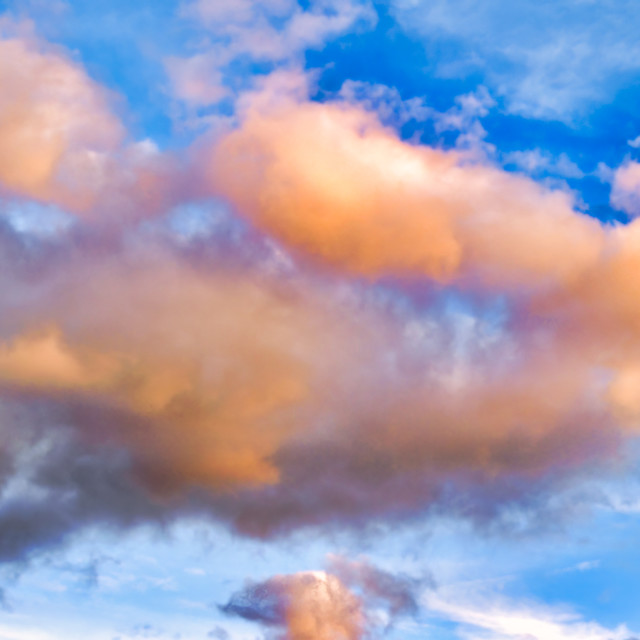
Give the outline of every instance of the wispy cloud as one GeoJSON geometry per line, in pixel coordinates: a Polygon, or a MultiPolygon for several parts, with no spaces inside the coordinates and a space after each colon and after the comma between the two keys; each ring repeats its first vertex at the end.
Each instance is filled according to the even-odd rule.
{"type": "Polygon", "coordinates": [[[425,599],[426,605],[431,611],[444,615],[460,624],[459,637],[472,640],[631,640],[634,635],[624,624],[614,628],[606,628],[597,623],[586,620],[576,612],[558,607],[551,607],[535,602],[524,603],[513,601],[495,593],[473,594],[457,592],[454,587],[449,593],[438,592],[428,594],[425,599]]]}
{"type": "Polygon", "coordinates": [[[449,55],[440,55],[434,65],[436,72],[444,76],[469,75],[479,70],[488,78],[492,88],[503,96],[510,111],[527,117],[556,119],[572,121],[576,116],[608,102],[609,97],[623,86],[630,72],[638,72],[637,43],[632,25],[638,20],[638,9],[633,3],[612,0],[598,3],[564,1],[553,5],[528,1],[509,5],[499,0],[477,3],[466,0],[426,2],[415,0],[396,0],[393,4],[395,14],[406,29],[422,36],[430,51],[443,42],[453,43],[446,51],[449,55]]]}

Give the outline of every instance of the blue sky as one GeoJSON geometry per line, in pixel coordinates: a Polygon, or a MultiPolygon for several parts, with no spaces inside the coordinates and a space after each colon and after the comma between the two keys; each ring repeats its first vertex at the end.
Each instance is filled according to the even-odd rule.
{"type": "Polygon", "coordinates": [[[640,634],[635,595],[638,586],[640,371],[640,233],[636,216],[640,213],[639,6],[627,0],[534,2],[443,0],[138,0],[11,0],[0,3],[0,533],[0,640],[207,640],[413,640],[635,640],[640,634]]]}

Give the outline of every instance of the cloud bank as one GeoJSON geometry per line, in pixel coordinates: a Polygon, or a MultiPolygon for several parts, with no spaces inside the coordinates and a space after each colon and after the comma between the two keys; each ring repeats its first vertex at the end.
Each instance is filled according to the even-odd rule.
{"type": "MultiPolygon", "coordinates": [[[[132,526],[145,521],[164,523],[184,513],[207,513],[247,536],[270,537],[309,527],[352,527],[446,513],[492,524],[514,508],[544,509],[548,497],[571,478],[614,459],[622,442],[634,433],[640,413],[637,288],[639,225],[609,228],[577,211],[570,195],[504,171],[477,155],[406,142],[347,95],[325,103],[308,99],[304,78],[297,71],[275,72],[239,99],[236,127],[200,136],[186,152],[160,152],[147,142],[129,142],[106,93],[68,55],[26,35],[10,34],[0,42],[9,52],[0,72],[15,89],[0,101],[0,125],[12,130],[0,142],[0,181],[7,198],[55,203],[77,219],[71,228],[45,240],[5,225],[1,229],[0,376],[1,445],[0,557],[11,561],[67,539],[89,525],[132,526]],[[217,229],[188,243],[160,231],[174,205],[200,203],[206,198],[228,202],[240,236],[217,229]],[[86,169],[95,179],[71,182],[86,169]]],[[[256,20],[255,5],[234,4],[233,24],[256,20]]],[[[223,5],[200,3],[215,22],[223,5]]],[[[309,577],[283,587],[307,593],[309,577]]],[[[369,575],[353,567],[345,573],[366,584],[369,575]]],[[[322,589],[332,593],[343,588],[327,578],[322,589]]],[[[359,637],[359,625],[341,630],[347,638],[359,637]]]]}

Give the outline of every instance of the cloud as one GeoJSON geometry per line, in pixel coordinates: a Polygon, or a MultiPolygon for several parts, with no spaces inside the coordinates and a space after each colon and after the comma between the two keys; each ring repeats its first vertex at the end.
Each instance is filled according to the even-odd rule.
{"type": "Polygon", "coordinates": [[[220,608],[225,613],[282,631],[277,637],[283,640],[335,640],[354,640],[375,637],[391,623],[382,624],[380,607],[392,621],[401,614],[414,614],[416,607],[415,596],[406,579],[398,578],[363,561],[353,563],[347,560],[335,557],[332,561],[333,568],[338,572],[311,571],[275,576],[263,582],[250,583],[242,590],[232,595],[228,603],[220,608]]]}
{"type": "Polygon", "coordinates": [[[130,142],[118,114],[120,99],[90,78],[86,71],[61,48],[44,41],[36,35],[30,23],[15,23],[3,16],[0,22],[0,82],[4,88],[0,102],[0,194],[6,197],[33,199],[86,218],[105,218],[107,210],[111,218],[140,217],[156,211],[171,200],[171,190],[177,183],[178,172],[151,141],[130,142]]]}
{"type": "Polygon", "coordinates": [[[455,100],[455,105],[443,113],[429,106],[424,98],[415,97],[407,99],[403,99],[398,89],[384,85],[346,79],[337,95],[348,104],[374,112],[383,125],[397,129],[410,122],[432,121],[435,132],[441,134],[446,131],[456,131],[458,135],[455,143],[457,148],[475,152],[479,157],[490,156],[495,152],[495,148],[483,140],[487,134],[479,120],[488,114],[495,103],[484,86],[474,92],[458,96],[455,100]]]}
{"type": "MultiPolygon", "coordinates": [[[[621,453],[637,439],[640,417],[639,221],[610,227],[582,214],[569,193],[533,180],[543,175],[583,176],[567,156],[535,149],[502,155],[487,145],[483,120],[498,95],[516,112],[522,94],[495,79],[440,114],[420,99],[405,101],[394,87],[351,81],[338,92],[309,96],[308,77],[298,71],[307,51],[374,22],[376,13],[367,2],[201,2],[182,5],[200,27],[185,27],[195,39],[163,60],[175,94],[198,117],[218,113],[209,106],[225,102],[225,126],[200,135],[190,148],[161,150],[152,140],[133,140],[121,99],[96,82],[74,53],[42,41],[29,26],[1,22],[0,77],[6,88],[0,107],[0,563],[23,563],[76,541],[81,533],[156,529],[204,518],[239,536],[275,541],[286,536],[356,533],[358,544],[369,532],[397,530],[443,516],[506,535],[562,526],[599,489],[603,470],[627,464],[621,453]],[[403,139],[394,128],[427,120],[434,133],[461,132],[453,150],[403,139]],[[504,159],[531,175],[516,175],[498,166],[504,159]]],[[[303,571],[247,583],[222,606],[230,631],[205,620],[199,634],[222,640],[257,623],[267,638],[353,640],[385,636],[424,607],[452,633],[471,638],[632,640],[627,628],[608,629],[570,611],[437,586],[431,576],[399,575],[364,559],[330,556],[323,571],[303,571]]],[[[93,561],[49,565],[55,573],[68,572],[69,599],[95,587],[115,593],[117,584],[93,561]]],[[[612,202],[635,217],[636,164],[627,160],[612,176],[612,202]]],[[[157,577],[138,605],[170,603],[190,613],[207,607],[205,598],[168,598],[171,579],[157,577]]],[[[130,636],[179,635],[164,621],[128,627],[130,636]]],[[[610,498],[612,509],[632,511],[638,506],[620,496],[610,498]]],[[[50,587],[35,580],[20,588],[39,597],[50,587]]],[[[174,555],[158,565],[164,572],[176,567],[174,555]]],[[[569,570],[587,571],[596,565],[584,561],[569,570]]]]}
{"type": "Polygon", "coordinates": [[[422,121],[433,117],[434,111],[426,105],[424,100],[420,98],[412,98],[404,101],[397,89],[385,85],[368,83],[360,81],[347,80],[343,83],[338,96],[350,104],[356,104],[369,111],[375,112],[380,121],[389,126],[401,126],[413,120],[422,121]]]}
{"type": "Polygon", "coordinates": [[[566,573],[581,572],[590,571],[596,569],[600,567],[600,560],[589,560],[580,562],[572,566],[562,569],[558,570],[557,573],[566,573]]]}
{"type": "Polygon", "coordinates": [[[7,536],[2,555],[8,560],[63,541],[77,529],[99,521],[129,527],[148,519],[159,523],[188,512],[207,513],[246,535],[268,537],[310,526],[358,526],[444,511],[488,524],[515,506],[544,510],[545,495],[568,475],[614,453],[621,435],[619,415],[625,402],[632,410],[623,424],[634,423],[633,402],[617,379],[634,361],[634,350],[609,348],[612,338],[634,340],[633,286],[626,282],[635,257],[636,226],[608,231],[571,208],[568,197],[459,154],[402,142],[370,113],[346,103],[319,104],[303,101],[295,75],[276,76],[264,92],[246,98],[247,116],[238,130],[200,147],[195,157],[214,160],[200,167],[234,203],[238,211],[293,252],[286,270],[256,248],[249,229],[241,254],[219,251],[205,260],[188,240],[173,243],[142,229],[130,229],[127,242],[102,237],[88,225],[58,239],[29,239],[5,228],[0,325],[0,389],[7,407],[31,427],[26,441],[7,424],[6,482],[15,489],[0,506],[2,529],[28,532],[7,536]],[[371,279],[410,276],[429,293],[424,303],[413,299],[410,287],[383,286],[376,294],[371,279]],[[500,314],[472,298],[506,294],[509,305],[500,314]],[[34,442],[42,454],[16,466],[34,442]],[[86,463],[96,468],[92,482],[85,481],[86,463]],[[65,507],[51,509],[56,495],[65,507]],[[464,307],[453,302],[470,296],[464,307]]]}
{"type": "Polygon", "coordinates": [[[165,59],[165,67],[172,84],[174,96],[179,99],[195,106],[206,105],[219,102],[229,94],[229,90],[223,85],[223,77],[219,68],[220,56],[216,53],[211,52],[193,55],[187,58],[183,58],[176,56],[170,56],[165,59]]]}
{"type": "MultiPolygon", "coordinates": [[[[191,152],[191,195],[225,196],[245,223],[234,238],[216,228],[192,238],[158,234],[152,225],[123,224],[121,237],[88,220],[61,234],[43,237],[0,226],[0,393],[8,416],[2,454],[5,490],[0,506],[0,530],[9,531],[0,548],[4,560],[25,558],[34,551],[66,541],[77,529],[97,523],[126,528],[147,521],[162,523],[186,513],[206,513],[245,535],[269,538],[306,527],[358,527],[445,512],[484,524],[505,523],[514,510],[545,513],[549,495],[574,475],[608,460],[637,426],[640,403],[634,385],[638,365],[636,288],[638,224],[608,229],[575,210],[569,196],[507,172],[476,155],[407,143],[344,94],[337,103],[310,102],[305,96],[305,78],[294,72],[277,72],[240,101],[241,117],[237,129],[198,140],[191,152]]],[[[461,104],[459,116],[485,108],[478,97],[461,104]]],[[[347,575],[364,575],[352,566],[347,575]]]]}
{"type": "Polygon", "coordinates": [[[425,596],[425,604],[430,610],[457,622],[461,625],[459,636],[471,640],[628,640],[632,640],[633,633],[624,625],[613,628],[606,628],[596,622],[588,621],[578,614],[565,608],[547,606],[535,602],[525,603],[515,602],[495,593],[473,593],[468,589],[452,587],[448,591],[428,592],[425,596]]]}
{"type": "Polygon", "coordinates": [[[629,214],[630,216],[635,217],[640,213],[640,164],[634,161],[628,161],[613,172],[612,181],[612,188],[610,200],[612,206],[629,214]]]}
{"type": "MultiPolygon", "coordinates": [[[[501,507],[543,489],[544,482],[612,449],[618,436],[607,413],[606,388],[598,387],[583,359],[582,345],[564,347],[562,365],[557,364],[557,340],[529,327],[523,332],[460,312],[426,308],[405,318],[383,300],[366,299],[366,290],[331,283],[311,273],[282,278],[282,271],[267,272],[262,265],[204,264],[147,241],[146,247],[67,248],[65,255],[47,259],[46,278],[33,283],[29,274],[8,267],[0,335],[0,383],[4,397],[34,425],[36,441],[62,440],[58,448],[23,469],[34,469],[27,479],[44,514],[43,541],[34,534],[34,546],[100,518],[136,523],[135,510],[154,519],[186,509],[205,510],[248,535],[269,536],[304,526],[363,524],[370,520],[406,517],[437,507],[487,520],[501,507]],[[39,468],[54,462],[62,469],[76,468],[66,460],[84,451],[97,470],[96,483],[82,487],[80,468],[59,481],[39,468]],[[49,497],[69,491],[68,510],[48,514],[49,497]],[[104,480],[109,497],[92,506],[104,480]]],[[[17,540],[29,549],[28,535],[17,540]]]]}
{"type": "Polygon", "coordinates": [[[124,135],[123,127],[109,107],[107,92],[91,80],[79,66],[51,47],[46,46],[34,37],[6,34],[0,42],[0,82],[4,88],[0,102],[0,180],[8,191],[53,202],[81,210],[90,206],[106,170],[107,156],[119,146],[124,135]]]}
{"type": "Polygon", "coordinates": [[[346,32],[359,23],[374,24],[377,16],[368,0],[323,0],[306,8],[291,0],[272,0],[268,2],[242,1],[234,4],[232,8],[225,7],[217,0],[198,0],[183,5],[183,14],[200,19],[214,36],[226,42],[231,51],[230,57],[237,57],[244,54],[258,60],[279,61],[289,59],[307,49],[320,47],[330,40],[346,32]]]}
{"type": "MultiPolygon", "coordinates": [[[[78,529],[98,522],[127,527],[147,520],[162,522],[186,512],[206,512],[248,535],[270,536],[306,526],[361,525],[373,520],[403,518],[438,507],[484,519],[493,517],[500,505],[518,502],[549,474],[560,474],[613,447],[616,433],[603,430],[599,400],[583,398],[581,360],[558,367],[553,345],[537,364],[525,359],[496,372],[491,361],[508,356],[510,337],[482,346],[486,327],[467,317],[433,310],[430,317],[409,319],[395,315],[385,302],[366,301],[358,287],[345,291],[311,275],[282,282],[280,272],[267,273],[259,266],[201,265],[164,248],[96,250],[90,243],[87,250],[65,247],[65,254],[41,255],[46,265],[3,268],[3,313],[1,317],[0,388],[5,412],[3,444],[5,493],[0,508],[3,535],[2,558],[10,560],[67,540],[78,529]],[[451,362],[449,352],[465,330],[468,334],[459,365],[451,362]]],[[[13,245],[15,265],[25,265],[23,249],[13,245]]],[[[541,349],[534,339],[530,354],[541,349]]]]}
{"type": "Polygon", "coordinates": [[[514,165],[531,175],[540,175],[546,173],[565,178],[582,178],[585,174],[564,152],[555,158],[549,153],[543,152],[539,149],[531,149],[533,150],[511,152],[503,155],[503,162],[507,165],[514,165]]]}
{"type": "Polygon", "coordinates": [[[475,275],[492,286],[506,287],[509,281],[539,285],[571,281],[596,264],[605,238],[598,222],[575,213],[567,193],[547,190],[534,182],[489,166],[471,162],[463,153],[410,144],[398,139],[395,133],[382,127],[373,114],[348,105],[286,100],[264,106],[260,102],[248,108],[240,128],[227,135],[215,146],[209,160],[209,180],[215,192],[225,194],[241,213],[249,218],[259,227],[313,259],[371,278],[383,275],[427,277],[444,282],[475,275]]]}
{"type": "MultiPolygon", "coordinates": [[[[217,0],[198,0],[182,4],[181,17],[196,21],[206,37],[196,53],[167,57],[165,64],[173,89],[174,96],[192,108],[215,104],[237,92],[238,77],[229,72],[232,64],[241,64],[246,60],[288,68],[301,66],[305,50],[320,48],[330,41],[353,30],[371,27],[377,20],[377,14],[368,0],[324,0],[312,3],[304,8],[293,0],[273,0],[266,2],[251,0],[236,2],[231,6],[217,0]]],[[[243,82],[251,83],[251,72],[247,71],[243,82]]]]}
{"type": "Polygon", "coordinates": [[[575,117],[605,103],[611,95],[624,86],[630,76],[638,73],[637,44],[632,26],[638,19],[638,9],[633,3],[610,0],[600,3],[563,1],[552,6],[531,1],[508,5],[499,0],[492,0],[479,4],[468,0],[425,2],[418,0],[395,0],[392,4],[394,14],[406,30],[422,38],[428,50],[447,51],[449,55],[439,55],[433,69],[441,76],[457,78],[480,71],[491,88],[504,97],[508,111],[530,117],[572,121],[575,117]]]}
{"type": "Polygon", "coordinates": [[[487,132],[479,121],[497,104],[485,87],[481,86],[474,92],[458,96],[455,100],[455,105],[443,113],[433,112],[436,133],[441,133],[445,131],[457,131],[459,134],[456,140],[456,147],[460,149],[474,150],[481,156],[491,156],[495,151],[494,146],[484,142],[487,132]]]}
{"type": "Polygon", "coordinates": [[[245,590],[234,595],[222,609],[227,614],[239,616],[248,620],[282,629],[283,633],[279,637],[283,640],[308,640],[312,638],[320,640],[357,640],[364,637],[365,621],[361,601],[344,586],[335,576],[322,572],[304,572],[288,576],[277,576],[265,582],[247,586],[245,590]]]}
{"type": "Polygon", "coordinates": [[[417,593],[425,580],[429,587],[434,587],[435,583],[431,577],[422,581],[403,576],[393,574],[376,567],[366,560],[349,560],[341,556],[329,556],[329,571],[339,577],[347,586],[361,590],[368,602],[375,603],[383,603],[393,618],[399,615],[415,615],[418,611],[417,593]]]}

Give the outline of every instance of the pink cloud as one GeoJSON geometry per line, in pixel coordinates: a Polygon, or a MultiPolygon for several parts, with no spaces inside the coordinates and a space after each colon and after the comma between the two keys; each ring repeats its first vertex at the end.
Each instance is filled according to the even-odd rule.
{"type": "Polygon", "coordinates": [[[218,142],[207,159],[209,180],[215,192],[225,194],[242,214],[305,257],[364,276],[424,276],[444,282],[473,278],[495,287],[521,286],[548,287],[577,280],[598,262],[606,236],[597,222],[575,212],[568,194],[550,191],[525,178],[509,174],[497,168],[471,162],[463,155],[399,141],[395,133],[382,127],[374,115],[344,104],[322,104],[297,100],[264,101],[259,97],[247,110],[241,126],[218,142]]]}
{"type": "Polygon", "coordinates": [[[611,198],[611,204],[615,207],[626,212],[633,217],[637,216],[640,212],[640,164],[634,161],[629,161],[614,171],[611,198]]]}
{"type": "Polygon", "coordinates": [[[88,77],[81,67],[56,50],[35,39],[16,36],[0,39],[0,79],[3,89],[0,106],[0,181],[8,191],[31,197],[51,201],[73,209],[85,209],[91,207],[108,171],[109,155],[118,148],[124,138],[124,129],[110,108],[108,93],[88,77]]]}
{"type": "MultiPolygon", "coordinates": [[[[58,248],[42,248],[35,267],[40,277],[22,271],[27,250],[6,229],[0,238],[9,256],[1,271],[3,298],[0,316],[0,391],[33,420],[35,433],[47,431],[29,406],[42,401],[61,419],[47,436],[61,439],[60,456],[71,461],[77,450],[104,452],[104,475],[118,472],[125,493],[94,507],[96,488],[72,484],[77,500],[69,506],[83,523],[97,517],[136,523],[125,494],[136,495],[136,510],[156,518],[190,509],[204,510],[247,535],[270,537],[304,526],[362,525],[445,509],[484,522],[498,517],[505,506],[531,504],[573,473],[607,460],[637,420],[640,403],[634,390],[638,366],[638,223],[610,230],[574,210],[570,197],[466,155],[402,141],[371,114],[346,102],[318,104],[305,99],[303,78],[295,72],[279,72],[239,102],[241,119],[236,129],[197,141],[188,170],[147,142],[111,147],[111,136],[91,138],[81,117],[54,131],[63,151],[50,152],[52,173],[26,174],[10,189],[58,203],[77,195],[59,185],[67,160],[97,144],[109,162],[124,158],[103,186],[68,204],[97,216],[58,248]],[[192,198],[204,194],[226,197],[263,242],[290,259],[288,270],[274,268],[245,248],[241,258],[203,260],[130,223],[179,197],[192,198]],[[509,317],[491,325],[472,304],[469,312],[444,312],[437,302],[445,284],[472,298],[499,293],[509,301],[509,317]],[[114,203],[123,205],[122,236],[100,237],[102,218],[114,203]],[[370,284],[386,278],[407,309],[401,312],[370,284]]],[[[94,83],[60,53],[44,53],[18,38],[15,45],[37,69],[60,68],[94,97],[94,83]]],[[[38,502],[46,517],[34,535],[59,532],[74,518],[53,514],[38,502]]],[[[47,142],[48,108],[33,130],[47,142]]],[[[41,106],[27,81],[25,92],[37,115],[41,106]]],[[[351,566],[343,575],[367,578],[360,568],[351,566]]],[[[0,124],[11,108],[0,108],[0,124]]],[[[34,483],[48,474],[33,472],[34,483]]]]}

